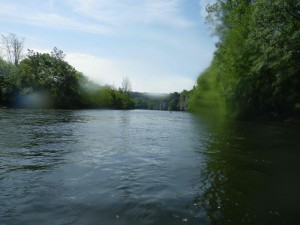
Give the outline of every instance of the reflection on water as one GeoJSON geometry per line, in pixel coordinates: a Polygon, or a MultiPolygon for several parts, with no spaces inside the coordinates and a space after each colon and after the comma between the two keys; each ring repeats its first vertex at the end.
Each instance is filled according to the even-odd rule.
{"type": "Polygon", "coordinates": [[[8,225],[14,224],[157,224],[296,224],[300,219],[299,173],[300,155],[299,126],[269,123],[250,123],[232,122],[193,116],[187,113],[175,113],[152,111],[106,111],[0,110],[0,224],[8,225]]]}
{"type": "MultiPolygon", "coordinates": [[[[288,125],[277,123],[269,123],[233,122],[217,120],[211,121],[206,120],[205,123],[210,131],[209,136],[202,142],[206,143],[206,149],[198,151],[205,157],[206,166],[200,169],[199,175],[203,178],[198,187],[204,189],[204,193],[200,194],[195,197],[195,201],[199,208],[204,208],[212,224],[297,224],[300,220],[300,197],[299,192],[300,188],[300,184],[298,176],[300,171],[300,155],[299,151],[300,147],[299,134],[299,126],[288,125]]],[[[204,118],[200,118],[200,127],[204,118]]]]}

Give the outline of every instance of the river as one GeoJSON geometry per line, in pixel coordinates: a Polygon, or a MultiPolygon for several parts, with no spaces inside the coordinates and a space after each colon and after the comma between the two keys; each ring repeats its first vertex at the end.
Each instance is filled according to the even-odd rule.
{"type": "Polygon", "coordinates": [[[214,225],[222,224],[243,225],[300,224],[300,132],[299,125],[264,122],[233,122],[217,118],[208,118],[182,112],[148,111],[138,110],[124,111],[102,110],[16,110],[0,109],[0,225],[7,225],[124,225],[128,224],[183,225],[193,224],[214,225]]]}

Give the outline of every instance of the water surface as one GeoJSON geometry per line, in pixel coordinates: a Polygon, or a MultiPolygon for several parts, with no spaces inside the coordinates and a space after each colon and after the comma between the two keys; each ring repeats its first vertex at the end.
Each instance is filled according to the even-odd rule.
{"type": "Polygon", "coordinates": [[[145,224],[261,224],[300,224],[300,184],[299,180],[300,168],[300,134],[299,126],[290,124],[272,123],[229,122],[216,118],[197,117],[189,113],[134,110],[130,111],[92,110],[83,111],[47,110],[0,110],[0,225],[37,225],[70,224],[74,225],[145,224]]]}

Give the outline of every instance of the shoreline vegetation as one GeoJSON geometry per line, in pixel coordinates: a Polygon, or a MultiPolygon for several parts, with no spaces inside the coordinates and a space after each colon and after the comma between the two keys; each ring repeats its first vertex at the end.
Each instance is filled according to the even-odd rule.
{"type": "Polygon", "coordinates": [[[40,53],[29,50],[27,56],[18,63],[14,63],[0,59],[0,105],[10,108],[49,108],[64,109],[95,108],[124,109],[130,109],[134,108],[134,103],[129,94],[128,84],[124,83],[129,81],[124,77],[122,88],[117,89],[112,86],[102,86],[94,83],[81,73],[76,70],[64,60],[65,54],[60,50],[55,47],[51,53],[40,53]]]}
{"type": "Polygon", "coordinates": [[[210,66],[198,77],[196,86],[192,91],[188,108],[194,112],[215,111],[222,115],[228,116],[235,119],[248,120],[300,121],[300,2],[296,0],[278,0],[270,1],[266,0],[248,1],[240,0],[236,1],[218,0],[214,3],[207,6],[207,21],[211,26],[218,39],[213,59],[210,66]]]}
{"type": "Polygon", "coordinates": [[[188,111],[202,114],[224,116],[239,120],[267,120],[300,122],[300,2],[295,0],[279,0],[237,1],[217,0],[216,2],[207,6],[207,22],[211,25],[218,40],[211,65],[203,72],[199,76],[192,90],[159,95],[136,92],[131,92],[131,82],[126,76],[123,80],[122,87],[118,88],[108,85],[103,86],[94,83],[64,60],[65,54],[55,47],[51,53],[40,53],[29,50],[27,56],[23,57],[23,46],[24,40],[13,34],[3,35],[1,45],[6,54],[0,57],[0,106],[11,108],[28,108],[101,109],[139,109],[181,111],[188,111]]]}
{"type": "Polygon", "coordinates": [[[158,110],[181,111],[187,111],[188,107],[188,99],[190,92],[185,90],[180,93],[176,92],[169,94],[154,94],[148,93],[132,92],[131,82],[127,76],[123,78],[122,86],[118,88],[110,85],[99,85],[90,80],[82,73],[78,71],[64,60],[65,56],[64,52],[55,47],[51,53],[40,53],[29,49],[27,54],[24,58],[22,54],[24,40],[18,37],[14,34],[9,34],[6,36],[2,35],[2,49],[6,50],[7,60],[0,56],[0,108],[32,108],[65,109],[141,109],[158,110]]]}

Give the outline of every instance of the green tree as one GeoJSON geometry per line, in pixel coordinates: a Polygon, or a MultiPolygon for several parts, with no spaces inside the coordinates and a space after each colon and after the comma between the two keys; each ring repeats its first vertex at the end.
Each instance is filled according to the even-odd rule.
{"type": "Polygon", "coordinates": [[[290,115],[288,114],[296,115],[299,110],[298,105],[300,102],[300,66],[299,62],[300,58],[300,26],[299,13],[300,5],[299,1],[285,0],[276,0],[271,2],[266,0],[260,0],[255,2],[251,23],[251,31],[246,42],[251,50],[252,64],[249,72],[250,76],[249,83],[252,84],[253,93],[245,93],[241,100],[247,99],[251,99],[254,104],[253,107],[259,110],[259,113],[271,113],[275,115],[290,115]]]}
{"type": "Polygon", "coordinates": [[[45,53],[41,54],[33,51],[29,51],[28,57],[20,63],[20,78],[22,85],[22,94],[27,94],[33,92],[43,92],[49,95],[53,102],[55,107],[60,108],[68,108],[79,107],[80,105],[79,98],[80,100],[80,88],[81,88],[79,80],[82,78],[82,74],[77,72],[73,67],[66,62],[61,57],[56,55],[45,53]]]}
{"type": "Polygon", "coordinates": [[[50,54],[46,53],[40,53],[29,50],[27,57],[20,62],[19,65],[15,65],[0,58],[0,105],[15,107],[38,107],[71,108],[99,108],[122,109],[130,109],[134,108],[134,102],[129,93],[131,89],[131,85],[130,81],[126,83],[126,89],[122,90],[107,86],[100,86],[90,81],[81,73],[76,70],[64,60],[65,54],[60,50],[55,47],[50,54]]]}
{"type": "Polygon", "coordinates": [[[16,77],[17,68],[12,64],[0,58],[0,105],[8,105],[10,102],[12,97],[17,91],[17,87],[18,83],[16,77]]]}
{"type": "Polygon", "coordinates": [[[300,20],[299,1],[293,0],[274,0],[276,1],[262,0],[253,1],[239,0],[235,1],[229,0],[219,0],[214,4],[210,5],[208,8],[209,15],[208,20],[215,28],[215,34],[218,34],[219,40],[213,61],[209,69],[200,76],[191,98],[190,108],[194,108],[205,100],[210,101],[212,95],[217,96],[223,96],[231,115],[235,115],[241,118],[255,118],[259,117],[270,118],[281,118],[289,116],[299,116],[300,100],[299,96],[300,84],[299,78],[300,68],[299,60],[300,58],[300,20]]]}

